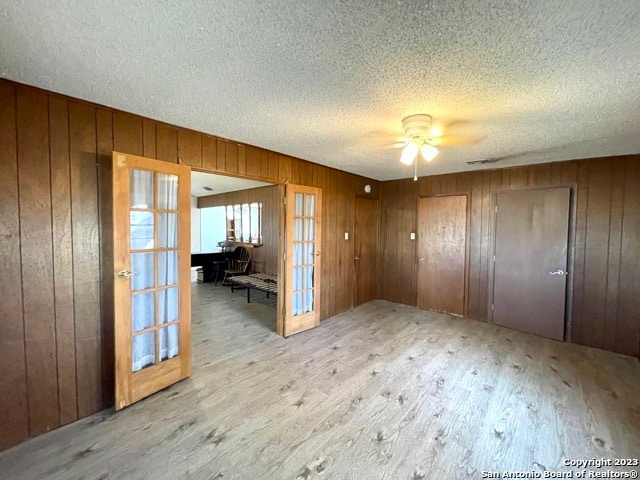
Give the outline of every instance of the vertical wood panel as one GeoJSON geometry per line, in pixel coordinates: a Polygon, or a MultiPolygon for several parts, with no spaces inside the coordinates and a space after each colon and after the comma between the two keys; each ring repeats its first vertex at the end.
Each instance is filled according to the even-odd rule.
{"type": "Polygon", "coordinates": [[[143,156],[155,159],[156,157],[156,122],[148,119],[143,119],[143,156]]]}
{"type": "MultiPolygon", "coordinates": [[[[115,369],[114,306],[114,267],[113,234],[112,153],[114,149],[113,132],[113,117],[110,111],[102,109],[97,109],[96,116],[96,141],[98,165],[98,202],[100,225],[100,265],[101,271],[100,294],[102,355],[102,402],[105,407],[113,406],[114,402],[115,369]]],[[[155,129],[148,128],[145,122],[145,152],[149,147],[155,151],[155,129]],[[147,129],[154,132],[147,136],[147,129]],[[154,142],[149,141],[152,136],[154,142]]]]}
{"type": "Polygon", "coordinates": [[[202,150],[201,135],[198,133],[190,130],[182,129],[178,129],[178,156],[179,162],[186,165],[198,167],[202,165],[202,150]]]}
{"type": "Polygon", "coordinates": [[[156,159],[166,161],[173,163],[177,163],[177,156],[178,152],[177,143],[177,128],[166,125],[157,122],[156,127],[156,159]]]}
{"type": "Polygon", "coordinates": [[[29,437],[29,419],[25,360],[22,294],[22,277],[20,259],[20,239],[18,174],[16,133],[15,90],[14,86],[0,81],[0,161],[2,172],[0,179],[0,190],[2,194],[0,205],[0,260],[2,264],[2,273],[0,277],[0,288],[4,296],[0,304],[0,368],[0,412],[0,451],[29,437]]]}
{"type": "Polygon", "coordinates": [[[77,420],[75,338],[75,325],[73,299],[73,257],[69,246],[72,242],[70,172],[69,151],[68,112],[67,100],[51,96],[49,106],[50,154],[51,172],[52,237],[55,295],[56,339],[58,367],[58,392],[61,425],[77,420]]]}
{"type": "Polygon", "coordinates": [[[611,195],[611,170],[610,165],[604,164],[592,165],[589,180],[589,195],[587,205],[585,252],[584,289],[583,308],[583,341],[595,346],[602,348],[604,341],[607,281],[610,213],[611,195]]]}
{"type": "Polygon", "coordinates": [[[201,140],[202,144],[202,167],[211,171],[215,171],[217,167],[216,162],[217,148],[216,150],[217,138],[206,135],[203,135],[201,140]]]}
{"type": "Polygon", "coordinates": [[[24,325],[28,389],[30,434],[35,435],[59,426],[59,414],[55,328],[51,207],[51,186],[50,182],[48,96],[41,92],[21,87],[17,91],[18,170],[22,275],[24,325]]]}
{"type": "MultiPolygon", "coordinates": [[[[69,125],[72,197],[74,288],[74,309],[76,325],[76,344],[78,415],[84,417],[96,412],[102,408],[102,376],[100,306],[100,249],[98,205],[96,153],[96,109],[86,104],[71,102],[69,106],[69,125]]],[[[129,149],[142,148],[141,121],[137,132],[131,132],[131,138],[124,129],[123,119],[127,119],[126,123],[130,122],[129,118],[121,116],[117,127],[114,113],[114,143],[116,137],[115,133],[119,128],[120,147],[125,146],[129,149]]]]}
{"type": "Polygon", "coordinates": [[[261,166],[260,157],[260,150],[256,147],[251,146],[247,146],[246,151],[246,161],[247,175],[253,177],[258,178],[262,178],[261,166]]]}
{"type": "Polygon", "coordinates": [[[638,267],[640,253],[640,160],[637,156],[636,158],[626,160],[625,177],[624,181],[623,216],[624,221],[622,226],[618,300],[618,314],[616,350],[640,358],[640,271],[638,267]]]}
{"type": "Polygon", "coordinates": [[[134,115],[116,111],[113,115],[113,136],[114,150],[125,153],[139,155],[143,155],[143,123],[142,118],[134,115]]]}
{"type": "Polygon", "coordinates": [[[625,165],[622,161],[612,165],[609,225],[609,235],[606,280],[604,331],[603,345],[607,350],[614,350],[617,342],[618,293],[619,289],[621,246],[623,211],[624,188],[615,188],[616,185],[624,187],[625,165]]]}
{"type": "Polygon", "coordinates": [[[225,171],[229,173],[238,173],[238,147],[237,143],[230,141],[224,142],[225,152],[225,171]]]}

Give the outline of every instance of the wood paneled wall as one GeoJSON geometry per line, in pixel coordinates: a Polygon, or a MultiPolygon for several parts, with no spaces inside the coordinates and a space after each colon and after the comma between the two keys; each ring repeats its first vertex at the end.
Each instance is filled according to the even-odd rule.
{"type": "Polygon", "coordinates": [[[635,356],[640,356],[640,155],[542,164],[512,168],[423,177],[416,182],[409,180],[390,181],[381,183],[381,263],[382,267],[381,292],[385,299],[412,305],[416,305],[416,241],[410,240],[410,233],[417,230],[417,196],[449,194],[468,194],[470,203],[468,316],[486,322],[490,305],[489,298],[490,260],[492,256],[491,233],[493,218],[491,210],[492,192],[499,189],[535,186],[575,185],[575,237],[573,243],[573,273],[572,314],[570,320],[570,334],[572,342],[635,356]]]}
{"type": "MultiPolygon", "coordinates": [[[[198,197],[198,208],[203,208],[259,202],[262,202],[262,245],[253,249],[251,270],[278,275],[278,267],[279,220],[280,212],[279,186],[268,186],[207,196],[198,197]]],[[[204,224],[200,228],[207,228],[204,224]]]]}
{"type": "Polygon", "coordinates": [[[204,171],[225,173],[277,183],[288,182],[322,188],[324,197],[322,317],[327,318],[353,307],[353,244],[344,239],[344,231],[352,234],[355,193],[362,195],[365,183],[372,186],[371,198],[379,198],[379,182],[256,147],[207,135],[0,79],[0,192],[0,254],[3,267],[0,280],[3,296],[0,313],[0,449],[89,415],[113,404],[113,264],[111,214],[111,152],[115,150],[171,162],[180,161],[204,171]]]}

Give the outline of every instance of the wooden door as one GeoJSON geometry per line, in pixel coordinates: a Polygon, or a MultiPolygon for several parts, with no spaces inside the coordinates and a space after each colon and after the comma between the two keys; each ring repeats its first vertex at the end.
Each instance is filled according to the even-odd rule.
{"type": "Polygon", "coordinates": [[[283,329],[283,335],[287,336],[313,328],[320,324],[321,249],[322,191],[317,188],[287,184],[285,199],[285,275],[283,329]]]}
{"type": "Polygon", "coordinates": [[[354,305],[357,306],[377,298],[377,256],[378,234],[378,201],[369,199],[356,197],[355,202],[354,229],[354,266],[355,274],[354,305]]]}
{"type": "Polygon", "coordinates": [[[467,223],[467,196],[444,196],[420,198],[418,212],[418,262],[417,285],[417,304],[418,308],[463,316],[465,312],[465,298],[467,223]]]}
{"type": "Polygon", "coordinates": [[[565,328],[565,307],[567,280],[567,256],[569,229],[570,189],[565,187],[514,191],[498,193],[496,213],[493,304],[493,323],[558,340],[563,340],[565,328]]]}
{"type": "Polygon", "coordinates": [[[120,409],[189,376],[191,372],[190,238],[190,167],[114,152],[113,157],[113,200],[115,328],[115,409],[120,409]]]}

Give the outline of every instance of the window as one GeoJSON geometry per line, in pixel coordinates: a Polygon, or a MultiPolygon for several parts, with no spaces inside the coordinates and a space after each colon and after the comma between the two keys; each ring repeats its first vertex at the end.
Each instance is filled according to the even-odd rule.
{"type": "Polygon", "coordinates": [[[247,204],[226,205],[227,240],[246,243],[258,244],[262,244],[262,233],[261,231],[262,221],[261,217],[262,213],[262,203],[255,203],[247,204]]]}

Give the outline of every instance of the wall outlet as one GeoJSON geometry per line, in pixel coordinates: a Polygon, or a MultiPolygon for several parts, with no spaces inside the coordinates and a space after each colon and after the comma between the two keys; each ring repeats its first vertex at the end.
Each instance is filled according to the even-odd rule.
{"type": "Polygon", "coordinates": [[[410,240],[415,240],[415,234],[416,233],[412,232],[410,234],[410,240]]]}
{"type": "Polygon", "coordinates": [[[347,240],[349,239],[349,234],[350,233],[346,232],[344,234],[344,239],[347,240]]]}

